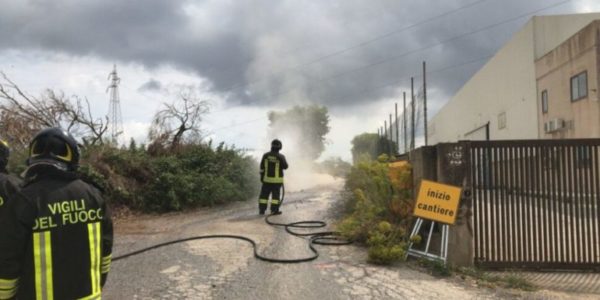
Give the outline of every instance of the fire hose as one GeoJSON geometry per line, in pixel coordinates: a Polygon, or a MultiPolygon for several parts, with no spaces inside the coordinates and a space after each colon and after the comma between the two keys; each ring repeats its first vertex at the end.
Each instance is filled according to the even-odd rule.
{"type": "MultiPolygon", "coordinates": [[[[269,225],[277,227],[284,227],[287,233],[297,237],[308,239],[308,246],[312,253],[312,255],[306,257],[294,259],[284,259],[264,256],[258,253],[257,242],[254,240],[245,236],[225,234],[207,235],[195,236],[177,239],[157,244],[128,253],[114,257],[111,261],[117,261],[147,252],[155,249],[186,242],[191,241],[209,239],[232,239],[245,241],[252,245],[254,257],[265,262],[276,263],[300,263],[314,260],[319,257],[319,253],[313,245],[347,245],[353,242],[343,238],[339,232],[333,231],[307,232],[298,232],[293,229],[314,229],[326,227],[328,223],[318,220],[309,220],[286,223],[278,223],[270,219],[278,215],[268,215],[264,220],[269,225]]],[[[282,196],[281,203],[282,205],[285,194],[285,189],[282,184],[282,196]]]]}

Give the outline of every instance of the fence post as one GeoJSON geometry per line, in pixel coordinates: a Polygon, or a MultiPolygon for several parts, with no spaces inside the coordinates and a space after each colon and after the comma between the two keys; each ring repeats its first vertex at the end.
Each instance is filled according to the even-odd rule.
{"type": "Polygon", "coordinates": [[[437,145],[437,182],[463,187],[463,193],[459,207],[456,223],[450,226],[448,240],[448,256],[447,260],[449,265],[471,267],[474,265],[474,237],[472,219],[472,200],[470,196],[471,181],[470,178],[469,142],[461,142],[457,143],[446,143],[437,145]]]}
{"type": "Polygon", "coordinates": [[[409,159],[412,168],[413,180],[413,195],[418,195],[419,184],[423,178],[424,179],[433,181],[437,181],[437,154],[435,146],[424,146],[426,147],[421,147],[410,152],[409,159]]]}

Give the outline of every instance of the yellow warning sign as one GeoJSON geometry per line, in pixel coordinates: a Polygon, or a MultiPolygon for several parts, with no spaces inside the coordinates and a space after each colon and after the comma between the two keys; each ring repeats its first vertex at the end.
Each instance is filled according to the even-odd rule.
{"type": "Polygon", "coordinates": [[[421,183],[417,200],[415,206],[413,215],[422,218],[448,224],[454,224],[456,217],[462,188],[430,181],[422,180],[421,183]]]}

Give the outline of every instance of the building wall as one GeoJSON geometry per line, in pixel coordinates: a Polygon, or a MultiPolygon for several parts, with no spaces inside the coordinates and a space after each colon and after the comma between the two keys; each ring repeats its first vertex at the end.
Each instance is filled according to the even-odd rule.
{"type": "Polygon", "coordinates": [[[534,17],[501,48],[494,57],[475,74],[458,92],[429,122],[429,138],[430,144],[468,139],[480,139],[483,135],[477,130],[489,123],[490,139],[535,139],[539,137],[538,124],[538,98],[536,86],[536,74],[535,61],[556,47],[593,20],[600,19],[600,13],[570,15],[534,17]]]}
{"type": "Polygon", "coordinates": [[[536,114],[537,108],[535,101],[536,96],[535,89],[534,50],[533,37],[533,22],[528,22],[522,30],[515,34],[511,40],[459,90],[457,94],[433,117],[430,123],[430,134],[429,138],[432,144],[443,142],[450,142],[465,139],[465,135],[484,126],[489,122],[490,134],[490,139],[531,138],[537,135],[537,123],[531,124],[526,120],[536,114]],[[500,128],[498,118],[503,112],[507,120],[505,128],[500,128]]]}
{"type": "Polygon", "coordinates": [[[532,21],[535,23],[534,29],[535,42],[535,58],[538,59],[551,51],[577,32],[595,20],[600,19],[600,13],[588,13],[584,14],[577,14],[533,17],[532,21]]]}
{"type": "Polygon", "coordinates": [[[600,25],[600,21],[594,21],[559,46],[536,61],[538,100],[540,107],[538,114],[538,130],[540,138],[581,138],[600,137],[600,105],[598,93],[598,65],[600,25]],[[587,97],[571,102],[571,78],[585,71],[587,74],[587,97]],[[545,132],[544,124],[554,118],[558,118],[565,121],[566,128],[552,132],[545,132]],[[548,113],[543,113],[541,107],[541,94],[545,89],[548,94],[548,113]]]}

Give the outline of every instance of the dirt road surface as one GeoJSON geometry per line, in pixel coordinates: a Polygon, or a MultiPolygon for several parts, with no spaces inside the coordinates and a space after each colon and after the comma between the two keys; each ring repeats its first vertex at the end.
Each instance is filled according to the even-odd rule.
{"type": "MultiPolygon", "coordinates": [[[[341,299],[485,299],[508,298],[553,299],[594,299],[594,295],[577,294],[543,291],[532,293],[508,290],[481,288],[454,278],[436,278],[406,266],[381,267],[366,264],[366,250],[356,246],[317,246],[321,255],[316,261],[298,264],[273,264],[257,260],[253,257],[251,245],[242,241],[221,239],[192,241],[158,249],[113,263],[108,282],[103,291],[104,299],[341,299]]],[[[213,234],[230,234],[243,235],[258,241],[259,253],[278,258],[299,258],[311,255],[306,240],[289,235],[282,229],[267,225],[262,217],[258,216],[256,201],[247,201],[212,209],[206,209],[193,212],[155,216],[138,216],[117,220],[114,254],[116,256],[158,243],[185,237],[213,234]]],[[[333,204],[338,201],[341,181],[327,186],[296,192],[289,192],[282,208],[284,214],[273,219],[284,223],[302,220],[329,219],[333,204]]]]}

